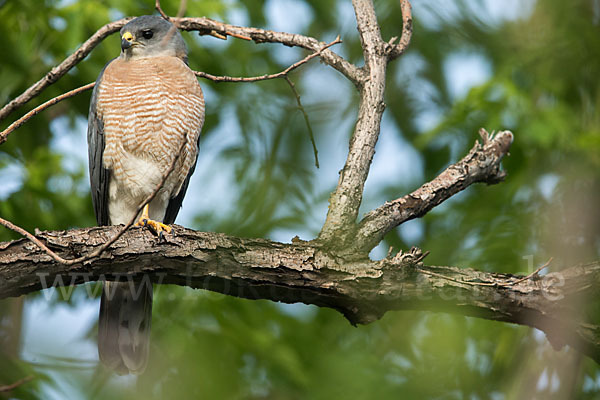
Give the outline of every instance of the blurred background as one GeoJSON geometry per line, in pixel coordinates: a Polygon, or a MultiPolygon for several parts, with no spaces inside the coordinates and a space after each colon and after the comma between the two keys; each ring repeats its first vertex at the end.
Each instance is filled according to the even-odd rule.
{"type": "MultiPolygon", "coordinates": [[[[431,252],[428,264],[464,266],[496,272],[527,273],[554,256],[553,270],[600,258],[600,0],[413,0],[414,34],[408,53],[388,66],[385,115],[363,202],[362,212],[412,191],[463,156],[476,141],[478,128],[513,130],[516,140],[503,164],[509,175],[505,183],[493,186],[476,185],[446,202],[421,219],[409,222],[389,234],[370,256],[381,259],[390,245],[399,250],[415,245],[431,252]]],[[[519,326],[432,312],[392,312],[369,326],[352,327],[339,313],[311,306],[247,300],[174,286],[155,287],[150,365],[141,377],[116,377],[99,367],[96,346],[98,286],[92,285],[50,290],[0,302],[0,386],[30,375],[35,378],[0,398],[89,399],[178,398],[235,399],[597,399],[600,395],[600,372],[598,365],[569,348],[554,351],[541,331],[519,326]]],[[[316,169],[308,131],[291,89],[283,80],[233,84],[200,80],[206,96],[207,114],[198,165],[177,223],[193,229],[289,242],[295,234],[306,240],[314,238],[325,219],[329,197],[344,162],[357,111],[357,91],[335,70],[314,60],[291,74],[310,120],[319,152],[320,169],[316,169]]],[[[0,215],[31,231],[94,226],[87,171],[86,127],[90,91],[43,112],[11,135],[0,148],[0,215]]],[[[0,0],[0,104],[5,104],[43,76],[105,23],[122,17],[154,13],[152,0],[0,0]]],[[[362,54],[350,0],[189,0],[187,16],[206,16],[230,23],[310,35],[326,42],[340,35],[345,42],[332,48],[351,61],[362,65],[362,54]]],[[[200,36],[185,32],[191,68],[217,75],[252,76],[278,72],[308,54],[301,49],[200,36]]],[[[95,80],[105,63],[119,54],[119,37],[111,35],[71,72],[0,124],[1,129],[30,109],[59,94],[95,80]]],[[[396,0],[374,0],[384,40],[401,34],[401,14],[396,0]]],[[[589,299],[588,316],[600,320],[598,299],[589,299]]],[[[174,16],[179,2],[163,0],[163,9],[174,16]]],[[[15,234],[0,228],[0,241],[15,239],[15,234]]]]}

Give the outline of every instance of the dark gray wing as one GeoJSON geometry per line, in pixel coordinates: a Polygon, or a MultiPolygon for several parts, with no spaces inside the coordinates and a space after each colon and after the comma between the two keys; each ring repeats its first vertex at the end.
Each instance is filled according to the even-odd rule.
{"type": "Polygon", "coordinates": [[[98,225],[109,225],[108,202],[108,188],[110,175],[108,170],[102,167],[102,160],[105,143],[104,137],[103,122],[101,118],[97,113],[97,93],[104,71],[108,65],[108,62],[101,72],[94,87],[90,104],[88,119],[88,130],[87,134],[89,163],[89,173],[90,177],[92,201],[98,225]]]}
{"type": "MultiPolygon", "coordinates": [[[[165,215],[163,222],[166,224],[170,224],[174,223],[182,204],[184,198],[192,175],[195,169],[197,162],[197,155],[196,159],[189,172],[179,192],[175,197],[170,200],[166,210],[165,215]]],[[[198,137],[198,153],[200,146],[200,134],[198,137]]]]}

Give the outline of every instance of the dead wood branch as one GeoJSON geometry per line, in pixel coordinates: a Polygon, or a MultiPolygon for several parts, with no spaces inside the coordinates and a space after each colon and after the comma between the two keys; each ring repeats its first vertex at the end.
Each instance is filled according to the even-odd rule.
{"type": "Polygon", "coordinates": [[[506,130],[493,136],[481,128],[482,143],[476,143],[469,153],[460,161],[451,165],[432,181],[426,183],[412,193],[398,199],[387,202],[378,208],[367,213],[360,223],[355,239],[355,246],[362,252],[368,252],[379,243],[388,232],[404,222],[424,215],[433,208],[474,183],[483,182],[490,184],[494,184],[502,181],[506,174],[500,167],[501,160],[507,155],[514,138],[513,134],[506,130]]]}
{"type": "MultiPolygon", "coordinates": [[[[531,326],[545,331],[555,346],[571,345],[600,362],[600,327],[580,318],[580,299],[600,291],[600,263],[596,262],[567,269],[541,277],[523,280],[520,276],[484,272],[466,268],[422,265],[422,251],[417,249],[378,261],[363,260],[345,261],[311,242],[280,243],[262,239],[243,239],[222,234],[198,232],[175,225],[173,232],[163,243],[144,228],[131,228],[100,256],[72,266],[59,263],[27,239],[0,243],[0,298],[19,296],[52,286],[74,285],[98,280],[141,279],[141,275],[147,275],[153,282],[174,284],[210,290],[234,296],[252,299],[267,299],[290,303],[299,302],[332,308],[341,312],[353,324],[366,324],[381,318],[387,311],[412,309],[450,312],[493,320],[531,326]],[[487,285],[471,285],[472,281],[487,285]]],[[[38,233],[37,238],[64,258],[84,257],[94,252],[122,228],[113,226],[38,233]]]]}

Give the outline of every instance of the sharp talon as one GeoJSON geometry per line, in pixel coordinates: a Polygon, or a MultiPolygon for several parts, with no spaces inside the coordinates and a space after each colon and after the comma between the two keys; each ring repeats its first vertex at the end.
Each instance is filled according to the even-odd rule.
{"type": "Polygon", "coordinates": [[[146,209],[140,218],[137,223],[137,226],[141,226],[146,228],[150,230],[153,234],[159,236],[159,242],[166,242],[165,232],[170,235],[172,228],[165,224],[161,222],[153,220],[149,217],[146,209]]]}

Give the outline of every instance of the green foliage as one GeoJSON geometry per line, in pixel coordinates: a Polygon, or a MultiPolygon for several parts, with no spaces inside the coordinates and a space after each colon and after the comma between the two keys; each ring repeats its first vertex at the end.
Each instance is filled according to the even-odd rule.
{"type": "MultiPolygon", "coordinates": [[[[500,272],[522,273],[554,257],[555,270],[600,257],[600,179],[600,48],[597,44],[599,12],[593,0],[525,2],[512,19],[486,12],[485,2],[462,0],[442,7],[436,2],[414,1],[414,36],[408,53],[388,67],[387,107],[382,139],[393,136],[402,143],[398,158],[405,157],[407,149],[418,153],[419,162],[409,166],[411,175],[429,179],[470,150],[479,128],[513,130],[516,140],[503,165],[509,176],[500,186],[473,186],[416,222],[417,235],[402,227],[388,234],[383,247],[406,248],[414,244],[432,252],[427,263],[465,266],[500,272]],[[489,67],[489,74],[461,94],[453,89],[456,80],[477,72],[465,61],[460,70],[448,70],[448,59],[473,55],[489,67]]],[[[509,399],[532,398],[596,398],[600,391],[598,366],[568,348],[556,353],[541,335],[527,328],[451,315],[412,311],[391,313],[369,326],[353,328],[335,311],[300,305],[287,306],[264,301],[248,301],[202,291],[167,286],[156,288],[150,367],[139,379],[115,378],[86,363],[97,355],[69,353],[69,346],[53,345],[64,352],[64,359],[27,356],[27,349],[4,339],[28,334],[19,329],[22,312],[13,313],[13,300],[0,302],[0,386],[32,373],[36,378],[10,394],[16,398],[80,397],[97,398],[348,398],[509,399]]],[[[200,154],[199,186],[191,187],[183,209],[202,202],[197,215],[186,223],[193,228],[288,241],[296,232],[307,239],[315,236],[326,215],[327,197],[337,180],[356,113],[357,99],[353,86],[315,61],[292,74],[315,132],[322,168],[316,171],[304,121],[287,84],[282,80],[245,84],[201,82],[207,96],[207,115],[200,154]]],[[[31,231],[94,225],[86,178],[86,149],[80,147],[90,93],[66,101],[33,118],[0,147],[0,215],[31,231]],[[55,144],[59,139],[73,144],[74,154],[55,144]]],[[[153,0],[95,1],[0,1],[2,65],[0,69],[0,104],[6,103],[35,82],[105,23],[123,16],[153,13],[153,0]]],[[[248,76],[277,72],[304,55],[302,51],[232,39],[223,41],[187,32],[191,68],[217,75],[248,76]]],[[[349,0],[289,0],[280,12],[288,17],[300,7],[307,21],[298,32],[328,41],[341,32],[344,43],[333,48],[351,61],[362,65],[362,53],[349,0]]],[[[187,16],[205,16],[250,26],[271,28],[267,11],[278,5],[276,1],[189,1],[187,16]]],[[[49,98],[94,80],[106,62],[118,55],[119,39],[113,35],[96,48],[78,67],[10,117],[11,121],[49,98]]],[[[376,205],[409,192],[423,182],[412,178],[367,186],[366,203],[376,205]]],[[[384,39],[400,35],[401,14],[396,0],[379,0],[375,2],[384,39]]],[[[56,296],[49,302],[56,311],[68,301],[75,313],[90,304],[85,288],[79,286],[72,296],[56,296]]],[[[588,299],[591,306],[584,311],[592,318],[600,317],[597,299],[588,299]]],[[[165,12],[175,15],[179,2],[162,1],[165,12]]],[[[391,172],[397,160],[379,160],[380,147],[374,163],[384,162],[391,172]]],[[[42,301],[39,295],[27,297],[25,309],[42,301]]],[[[0,241],[17,238],[10,232],[0,230],[0,241]]],[[[84,340],[95,341],[94,325],[84,340]]]]}

